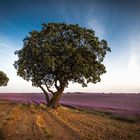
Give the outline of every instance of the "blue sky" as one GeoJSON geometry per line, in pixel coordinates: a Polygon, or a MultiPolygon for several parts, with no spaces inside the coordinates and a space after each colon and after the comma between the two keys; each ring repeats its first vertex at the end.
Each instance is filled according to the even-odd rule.
{"type": "Polygon", "coordinates": [[[26,35],[31,31],[35,29],[40,30],[42,22],[64,22],[69,23],[78,24],[83,27],[92,28],[95,32],[99,39],[106,39],[108,43],[112,50],[112,52],[106,56],[104,63],[107,69],[107,73],[103,75],[100,83],[95,84],[89,84],[88,88],[83,88],[79,85],[70,83],[69,88],[64,91],[68,91],[105,92],[140,92],[140,72],[139,74],[140,65],[140,2],[137,0],[49,0],[26,0],[22,1],[16,0],[0,0],[0,69],[6,73],[10,79],[9,83],[7,87],[0,87],[0,92],[40,92],[41,90],[37,88],[31,86],[31,83],[25,81],[21,78],[16,75],[16,71],[13,66],[14,61],[18,58],[14,55],[14,51],[23,48],[23,40],[26,35]]]}

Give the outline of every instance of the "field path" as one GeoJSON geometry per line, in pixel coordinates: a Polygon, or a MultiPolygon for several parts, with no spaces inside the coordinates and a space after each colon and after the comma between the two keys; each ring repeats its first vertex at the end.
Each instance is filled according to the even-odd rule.
{"type": "Polygon", "coordinates": [[[140,122],[136,123],[129,123],[112,119],[106,116],[102,116],[88,113],[83,110],[83,111],[72,109],[62,106],[57,109],[58,110],[53,110],[48,108],[43,104],[38,105],[34,104],[28,104],[30,105],[24,104],[5,101],[0,101],[0,140],[119,140],[128,140],[132,139],[135,140],[139,140],[140,136],[140,122]]]}
{"type": "Polygon", "coordinates": [[[43,140],[48,139],[55,140],[59,139],[64,140],[80,140],[80,138],[78,134],[73,130],[63,123],[52,114],[51,111],[46,112],[41,110],[36,110],[33,104],[32,106],[31,104],[30,109],[25,105],[23,105],[19,104],[15,106],[11,104],[11,105],[6,104],[8,105],[4,106],[1,106],[2,112],[6,112],[0,115],[3,119],[4,118],[0,128],[2,127],[5,131],[4,130],[4,135],[6,138],[6,140],[19,140],[20,137],[20,140],[43,140]]]}

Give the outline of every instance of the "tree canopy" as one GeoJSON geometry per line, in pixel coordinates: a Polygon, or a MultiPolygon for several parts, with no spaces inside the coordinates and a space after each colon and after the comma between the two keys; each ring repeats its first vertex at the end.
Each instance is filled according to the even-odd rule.
{"type": "Polygon", "coordinates": [[[102,63],[107,52],[111,51],[107,44],[106,40],[100,40],[95,36],[95,32],[91,29],[82,28],[78,25],[69,24],[61,23],[49,23],[47,24],[42,24],[42,29],[39,31],[34,30],[29,33],[29,35],[24,38],[24,42],[23,47],[21,50],[15,52],[19,59],[15,61],[14,65],[17,70],[17,74],[27,81],[32,81],[32,85],[38,87],[42,89],[46,96],[47,101],[50,102],[47,92],[48,91],[52,93],[54,97],[58,94],[60,97],[65,87],[67,87],[70,81],[79,83],[85,88],[89,82],[94,83],[100,82],[100,76],[107,71],[106,70],[104,64],[102,63]],[[56,88],[56,91],[52,90],[52,86],[56,88]]]}
{"type": "Polygon", "coordinates": [[[0,86],[7,86],[9,79],[5,73],[1,71],[0,72],[0,86]]]}

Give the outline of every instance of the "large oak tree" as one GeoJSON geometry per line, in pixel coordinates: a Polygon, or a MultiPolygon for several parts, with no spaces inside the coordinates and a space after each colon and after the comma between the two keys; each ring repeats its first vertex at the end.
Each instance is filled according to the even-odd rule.
{"type": "Polygon", "coordinates": [[[77,25],[61,23],[49,23],[47,24],[42,24],[42,28],[39,32],[35,30],[30,32],[28,36],[25,37],[24,42],[23,48],[20,50],[15,52],[19,59],[15,61],[14,65],[17,70],[17,74],[27,81],[32,81],[32,85],[41,88],[45,95],[48,106],[53,108],[57,108],[59,100],[64,90],[68,85],[70,81],[79,83],[85,88],[89,82],[94,83],[100,82],[100,76],[106,72],[105,67],[102,62],[106,54],[110,49],[107,44],[107,40],[100,40],[95,36],[95,32],[91,29],[82,28],[77,25]],[[48,92],[52,93],[52,98],[50,99],[48,95],[48,92]],[[55,88],[57,90],[52,90],[55,88]]]}

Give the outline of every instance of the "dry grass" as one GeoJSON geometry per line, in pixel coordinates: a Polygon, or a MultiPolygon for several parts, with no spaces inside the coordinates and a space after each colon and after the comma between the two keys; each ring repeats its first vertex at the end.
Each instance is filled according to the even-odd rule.
{"type": "Polygon", "coordinates": [[[55,110],[46,108],[42,103],[39,107],[33,104],[31,105],[26,105],[13,103],[5,101],[1,101],[0,104],[0,140],[4,139],[7,140],[49,140],[87,140],[139,140],[140,136],[140,122],[132,123],[120,120],[116,120],[105,114],[101,115],[98,113],[90,113],[87,111],[72,109],[62,106],[55,110]]]}

